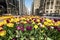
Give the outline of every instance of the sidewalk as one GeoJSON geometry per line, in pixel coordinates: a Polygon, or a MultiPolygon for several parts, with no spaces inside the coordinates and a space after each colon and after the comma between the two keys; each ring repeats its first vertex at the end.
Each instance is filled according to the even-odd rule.
{"type": "Polygon", "coordinates": [[[60,19],[60,17],[56,17],[48,16],[42,16],[48,18],[60,19]]]}

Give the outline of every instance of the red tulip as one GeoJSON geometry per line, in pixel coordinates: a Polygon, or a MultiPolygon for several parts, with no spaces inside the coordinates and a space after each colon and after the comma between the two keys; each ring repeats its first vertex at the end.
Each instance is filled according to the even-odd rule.
{"type": "Polygon", "coordinates": [[[6,20],[7,23],[11,22],[10,21],[10,18],[6,20]]]}
{"type": "Polygon", "coordinates": [[[59,20],[55,19],[53,20],[56,22],[59,20]]]}
{"type": "Polygon", "coordinates": [[[58,29],[58,26],[54,26],[54,29],[58,29]]]}
{"type": "Polygon", "coordinates": [[[42,24],[44,21],[44,19],[42,18],[40,20],[42,24]]]}
{"type": "Polygon", "coordinates": [[[27,23],[31,24],[32,22],[27,20],[27,23]]]}
{"type": "Polygon", "coordinates": [[[32,18],[32,20],[36,21],[36,18],[32,18]]]}
{"type": "Polygon", "coordinates": [[[60,27],[56,26],[54,26],[54,29],[58,29],[56,30],[60,32],[60,27]]]}
{"type": "Polygon", "coordinates": [[[21,30],[23,32],[24,31],[24,27],[22,26],[17,26],[17,28],[16,26],[17,30],[21,30]]]}
{"type": "Polygon", "coordinates": [[[60,32],[60,28],[56,29],[60,32]]]}
{"type": "Polygon", "coordinates": [[[32,27],[31,26],[27,26],[26,29],[27,30],[32,30],[32,27]]]}
{"type": "Polygon", "coordinates": [[[60,21],[60,19],[57,20],[60,21]]]}
{"type": "Polygon", "coordinates": [[[48,30],[50,30],[50,26],[47,26],[48,30]]]}
{"type": "Polygon", "coordinates": [[[18,29],[16,30],[20,30],[21,29],[20,26],[15,27],[18,29]]]}

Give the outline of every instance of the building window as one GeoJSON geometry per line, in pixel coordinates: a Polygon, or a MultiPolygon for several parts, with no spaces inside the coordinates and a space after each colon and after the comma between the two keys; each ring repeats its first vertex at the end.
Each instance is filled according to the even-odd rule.
{"type": "Polygon", "coordinates": [[[49,1],[50,3],[50,0],[49,1]]]}
{"type": "Polygon", "coordinates": [[[59,8],[60,10],[60,5],[59,8]]]}
{"type": "Polygon", "coordinates": [[[45,1],[46,3],[46,0],[45,1]]]}
{"type": "Polygon", "coordinates": [[[53,9],[53,2],[51,2],[51,9],[53,9]]]}
{"type": "Polygon", "coordinates": [[[51,3],[47,2],[47,9],[49,9],[49,4],[51,3]]]}
{"type": "Polygon", "coordinates": [[[59,1],[57,1],[56,4],[57,6],[59,3],[59,1]]]}
{"type": "Polygon", "coordinates": [[[54,11],[57,13],[59,13],[59,10],[54,11]]]}
{"type": "Polygon", "coordinates": [[[48,11],[45,12],[48,13],[48,11]]]}
{"type": "Polygon", "coordinates": [[[56,11],[55,12],[56,14],[56,11]]]}
{"type": "Polygon", "coordinates": [[[52,13],[52,11],[49,12],[52,13]]]}
{"type": "Polygon", "coordinates": [[[53,5],[53,2],[50,3],[53,5]]]}

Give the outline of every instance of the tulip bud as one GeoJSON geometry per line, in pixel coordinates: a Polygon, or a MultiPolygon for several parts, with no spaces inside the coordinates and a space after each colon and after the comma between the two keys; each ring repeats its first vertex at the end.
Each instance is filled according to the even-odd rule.
{"type": "Polygon", "coordinates": [[[17,30],[21,30],[23,32],[24,31],[24,27],[22,26],[17,26],[17,28],[16,26],[17,30]]]}
{"type": "Polygon", "coordinates": [[[26,29],[27,30],[32,30],[32,27],[31,26],[27,26],[26,29]]]}

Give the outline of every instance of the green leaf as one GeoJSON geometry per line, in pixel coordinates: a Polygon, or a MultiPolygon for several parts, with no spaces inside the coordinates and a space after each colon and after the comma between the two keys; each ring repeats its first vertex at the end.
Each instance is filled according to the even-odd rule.
{"type": "Polygon", "coordinates": [[[47,40],[54,40],[52,39],[48,37],[47,36],[47,40]]]}
{"type": "Polygon", "coordinates": [[[4,30],[7,30],[8,28],[5,24],[3,27],[4,30]]]}

